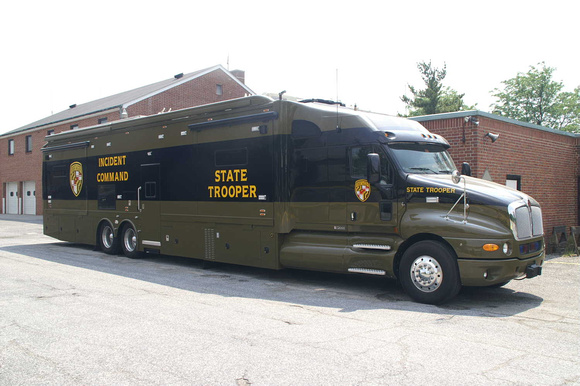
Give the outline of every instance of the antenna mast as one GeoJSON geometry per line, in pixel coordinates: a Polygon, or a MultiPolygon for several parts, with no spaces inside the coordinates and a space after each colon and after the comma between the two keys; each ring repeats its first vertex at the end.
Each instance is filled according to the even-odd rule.
{"type": "Polygon", "coordinates": [[[340,131],[339,122],[339,93],[338,82],[339,78],[338,71],[338,67],[336,70],[336,106],[337,110],[336,115],[336,130],[339,131],[340,131]]]}

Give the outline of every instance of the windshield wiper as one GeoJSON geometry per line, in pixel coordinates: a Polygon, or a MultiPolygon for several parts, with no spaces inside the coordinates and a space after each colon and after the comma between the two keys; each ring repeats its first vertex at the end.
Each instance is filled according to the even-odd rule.
{"type": "Polygon", "coordinates": [[[414,168],[410,168],[410,170],[415,170],[431,172],[434,174],[439,174],[439,173],[431,169],[422,167],[412,167],[414,168]]]}

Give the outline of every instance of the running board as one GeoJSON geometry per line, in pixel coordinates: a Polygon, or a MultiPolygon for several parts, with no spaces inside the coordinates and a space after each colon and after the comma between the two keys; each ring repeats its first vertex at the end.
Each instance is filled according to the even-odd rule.
{"type": "Polygon", "coordinates": [[[360,249],[361,249],[382,250],[387,251],[391,250],[391,246],[387,245],[367,244],[355,244],[354,243],[353,248],[360,249]]]}
{"type": "Polygon", "coordinates": [[[387,273],[383,270],[364,268],[350,268],[349,267],[348,272],[353,273],[357,273],[374,275],[378,275],[383,276],[387,273]]]}
{"type": "Polygon", "coordinates": [[[161,242],[158,241],[142,240],[142,245],[159,247],[161,246],[161,242]]]}

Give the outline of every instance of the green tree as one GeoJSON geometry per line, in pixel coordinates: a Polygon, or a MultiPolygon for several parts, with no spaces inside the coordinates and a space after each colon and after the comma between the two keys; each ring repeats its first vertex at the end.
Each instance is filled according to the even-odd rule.
{"type": "Polygon", "coordinates": [[[416,64],[421,74],[422,79],[426,87],[423,89],[418,89],[413,86],[409,85],[408,86],[412,96],[402,95],[401,100],[406,104],[408,111],[408,116],[416,116],[459,111],[474,108],[471,106],[467,106],[463,101],[464,94],[460,94],[456,91],[448,87],[444,87],[442,82],[446,75],[446,63],[441,70],[430,63],[422,62],[416,64]]]}
{"type": "Polygon", "coordinates": [[[572,92],[563,92],[564,84],[552,79],[555,68],[549,67],[543,62],[531,67],[527,73],[518,73],[516,77],[502,82],[505,87],[501,90],[497,88],[491,91],[493,96],[497,98],[497,102],[493,106],[493,113],[522,121],[568,131],[574,131],[580,129],[580,86],[572,92]]]}
{"type": "Polygon", "coordinates": [[[554,109],[554,115],[550,117],[550,127],[571,132],[580,132],[580,85],[572,92],[561,92],[558,96],[554,109]]]}

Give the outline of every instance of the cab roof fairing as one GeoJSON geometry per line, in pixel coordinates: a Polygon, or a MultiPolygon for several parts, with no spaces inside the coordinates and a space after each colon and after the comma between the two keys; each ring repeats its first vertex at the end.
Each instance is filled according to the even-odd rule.
{"type": "Polygon", "coordinates": [[[387,142],[414,142],[438,144],[448,148],[450,147],[448,141],[440,135],[434,134],[430,132],[418,122],[410,120],[405,118],[379,114],[373,113],[366,113],[361,114],[377,132],[378,131],[385,133],[387,142]]]}
{"type": "Polygon", "coordinates": [[[274,101],[274,110],[280,110],[279,106],[284,105],[284,109],[289,112],[293,120],[306,120],[311,121],[320,127],[322,131],[335,130],[337,126],[343,129],[358,128],[362,125],[367,126],[372,129],[373,128],[364,117],[355,110],[337,105],[332,105],[314,102],[305,103],[286,100],[274,101]]]}
{"type": "MultiPolygon", "coordinates": [[[[314,102],[306,103],[284,100],[275,102],[282,103],[294,106],[296,113],[294,119],[306,119],[310,114],[309,112],[317,111],[320,121],[329,121],[333,123],[337,122],[340,127],[343,122],[347,127],[342,128],[357,127],[361,122],[372,130],[383,133],[387,132],[399,133],[406,132],[424,134],[428,139],[428,135],[435,136],[418,122],[404,118],[384,114],[361,111],[346,107],[337,104],[333,105],[314,102]]],[[[422,135],[420,138],[425,139],[422,135]]]]}

